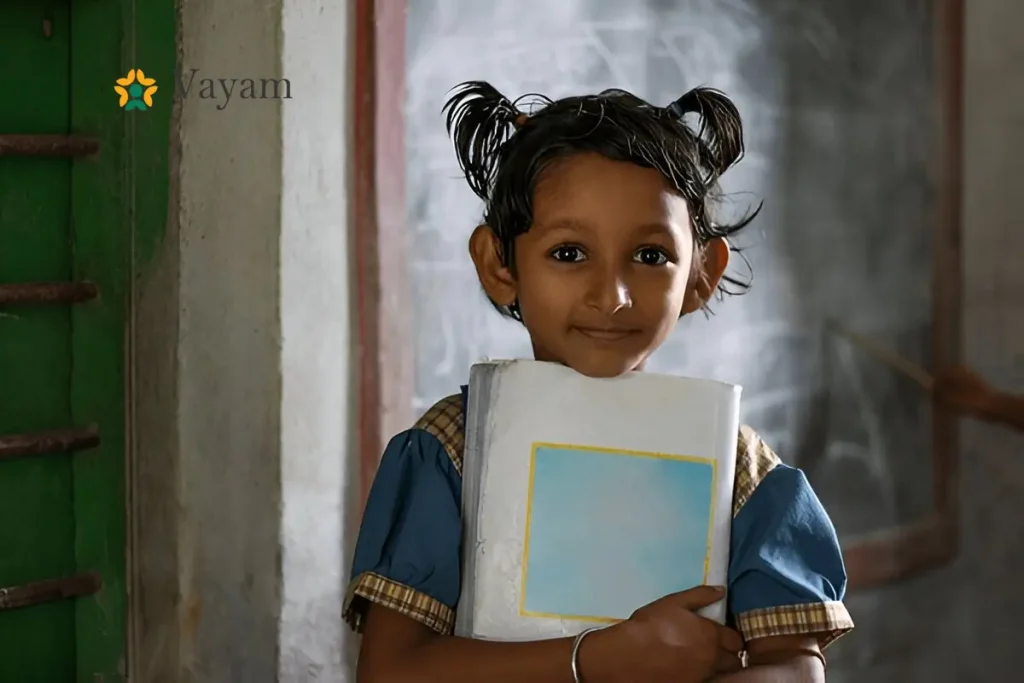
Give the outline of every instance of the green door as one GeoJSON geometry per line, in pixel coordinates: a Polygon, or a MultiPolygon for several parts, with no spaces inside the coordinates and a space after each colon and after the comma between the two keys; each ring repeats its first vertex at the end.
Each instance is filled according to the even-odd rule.
{"type": "Polygon", "coordinates": [[[124,114],[118,110],[112,82],[119,76],[122,27],[118,0],[16,0],[0,3],[0,254],[0,681],[14,683],[111,682],[123,680],[125,649],[125,343],[128,271],[123,164],[124,114]]]}

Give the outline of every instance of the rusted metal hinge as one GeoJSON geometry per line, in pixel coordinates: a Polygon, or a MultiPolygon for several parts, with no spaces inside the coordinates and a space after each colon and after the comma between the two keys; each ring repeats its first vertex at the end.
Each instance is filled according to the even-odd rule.
{"type": "Polygon", "coordinates": [[[102,588],[102,581],[98,574],[92,573],[84,573],[64,578],[45,580],[7,587],[0,587],[0,611],[16,609],[64,599],[79,597],[96,593],[102,588]]]}
{"type": "Polygon", "coordinates": [[[93,138],[75,135],[37,135],[15,134],[0,134],[0,157],[7,156],[40,157],[80,157],[92,155],[99,151],[100,145],[99,141],[93,138]]]}
{"type": "Polygon", "coordinates": [[[98,429],[95,425],[84,427],[23,434],[0,436],[0,460],[29,456],[70,452],[93,448],[99,445],[101,440],[98,429]]]}
{"type": "Polygon", "coordinates": [[[82,303],[96,298],[100,294],[97,286],[88,282],[41,282],[39,283],[20,283],[0,284],[0,305],[15,305],[61,303],[82,303]]]}

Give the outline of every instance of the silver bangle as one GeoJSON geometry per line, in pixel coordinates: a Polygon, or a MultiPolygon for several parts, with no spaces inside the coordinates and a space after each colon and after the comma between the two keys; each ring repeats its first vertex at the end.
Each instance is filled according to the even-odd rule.
{"type": "Polygon", "coordinates": [[[579,670],[579,651],[584,638],[591,633],[608,627],[606,625],[586,629],[576,635],[572,645],[571,658],[571,669],[573,677],[575,683],[584,683],[579,670]]]}

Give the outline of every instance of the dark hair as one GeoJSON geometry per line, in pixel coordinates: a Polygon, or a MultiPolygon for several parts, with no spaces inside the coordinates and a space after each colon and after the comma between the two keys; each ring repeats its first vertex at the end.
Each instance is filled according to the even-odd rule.
{"type": "MultiPolygon", "coordinates": [[[[713,213],[721,198],[718,183],[720,176],[743,157],[744,148],[741,118],[733,102],[720,91],[703,87],[692,89],[666,107],[657,107],[624,90],[606,90],[596,95],[569,97],[555,101],[540,95],[527,95],[512,102],[487,82],[473,81],[460,85],[444,107],[448,132],[453,139],[457,160],[471,189],[485,203],[484,220],[500,240],[502,258],[508,267],[515,268],[514,241],[532,225],[534,192],[539,175],[553,160],[591,151],[612,160],[624,161],[659,171],[687,202],[692,228],[698,244],[735,234],[757,215],[760,205],[732,224],[716,222],[713,213]],[[700,119],[696,130],[683,119],[693,113],[700,119]],[[519,102],[533,99],[530,113],[520,110],[519,102]]],[[[719,295],[744,293],[752,280],[726,275],[719,287],[719,295]]],[[[498,306],[499,311],[518,319],[518,311],[498,306]]]]}

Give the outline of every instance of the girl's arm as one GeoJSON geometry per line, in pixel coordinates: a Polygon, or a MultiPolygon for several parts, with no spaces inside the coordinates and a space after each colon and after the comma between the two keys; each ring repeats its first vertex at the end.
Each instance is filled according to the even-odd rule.
{"type": "MultiPolygon", "coordinates": [[[[607,683],[638,679],[647,683],[699,683],[738,669],[743,641],[738,633],[695,614],[697,610],[720,601],[725,593],[720,587],[700,586],[664,597],[637,610],[629,619],[589,634],[580,644],[576,663],[580,681],[587,683],[607,683]]],[[[574,683],[571,638],[526,642],[498,642],[469,639],[440,634],[415,619],[380,605],[368,606],[357,676],[359,683],[524,683],[574,683]]]]}
{"type": "Polygon", "coordinates": [[[753,640],[748,645],[748,668],[714,679],[714,683],[826,683],[824,661],[816,638],[799,636],[776,636],[753,640]]]}
{"type": "MultiPolygon", "coordinates": [[[[358,667],[357,680],[361,683],[478,683],[485,680],[489,683],[574,683],[571,667],[572,638],[566,638],[533,642],[501,643],[440,635],[415,620],[387,608],[374,605],[368,609],[358,667]]],[[[588,683],[600,683],[598,674],[604,667],[592,658],[600,656],[601,648],[592,646],[599,633],[593,633],[584,640],[579,652],[579,664],[588,683]]]]}

